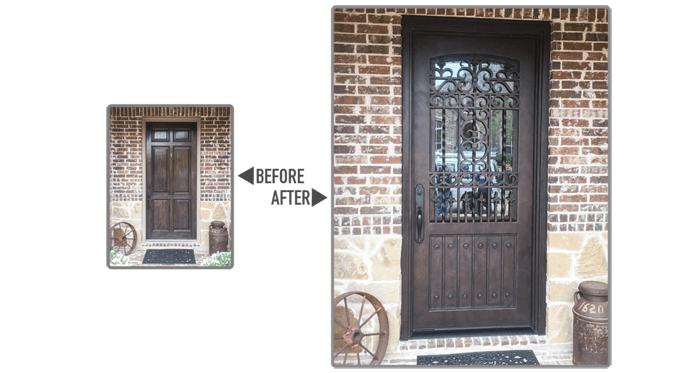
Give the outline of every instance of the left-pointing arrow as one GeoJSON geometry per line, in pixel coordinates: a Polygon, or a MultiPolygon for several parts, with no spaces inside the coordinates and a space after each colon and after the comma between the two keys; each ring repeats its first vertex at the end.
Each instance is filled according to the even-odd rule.
{"type": "Polygon", "coordinates": [[[251,167],[250,169],[240,174],[241,175],[238,176],[247,181],[251,184],[254,185],[254,167],[251,167]]]}

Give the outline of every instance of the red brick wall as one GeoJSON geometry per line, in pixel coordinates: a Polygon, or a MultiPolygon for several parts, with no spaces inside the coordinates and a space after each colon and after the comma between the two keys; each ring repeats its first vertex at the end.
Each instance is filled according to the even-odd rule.
{"type": "Polygon", "coordinates": [[[110,112],[110,201],[141,201],[143,188],[143,152],[142,148],[143,136],[143,117],[199,117],[201,125],[200,132],[200,201],[230,201],[231,155],[230,149],[231,113],[230,107],[137,107],[127,108],[111,107],[110,112]]]}
{"type": "Polygon", "coordinates": [[[548,231],[608,231],[608,225],[608,40],[608,9],[335,9],[334,14],[334,169],[335,190],[334,231],[336,235],[383,234],[401,234],[401,14],[535,20],[548,20],[552,22],[549,144],[549,186],[548,231]]]}

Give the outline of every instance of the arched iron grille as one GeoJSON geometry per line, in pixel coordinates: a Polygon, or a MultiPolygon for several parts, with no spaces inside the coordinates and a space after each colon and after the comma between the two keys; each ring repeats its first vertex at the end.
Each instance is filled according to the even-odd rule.
{"type": "Polygon", "coordinates": [[[491,55],[461,54],[441,56],[431,59],[430,82],[431,157],[430,162],[429,213],[430,223],[489,222],[516,221],[518,173],[516,152],[519,106],[519,61],[491,55]]]}

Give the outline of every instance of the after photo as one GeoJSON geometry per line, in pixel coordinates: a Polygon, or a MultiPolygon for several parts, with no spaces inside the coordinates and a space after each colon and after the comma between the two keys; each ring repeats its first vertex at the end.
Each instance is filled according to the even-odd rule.
{"type": "Polygon", "coordinates": [[[333,12],[334,239],[333,257],[333,365],[608,365],[608,232],[608,167],[609,7],[591,8],[335,8],[333,12]]]}

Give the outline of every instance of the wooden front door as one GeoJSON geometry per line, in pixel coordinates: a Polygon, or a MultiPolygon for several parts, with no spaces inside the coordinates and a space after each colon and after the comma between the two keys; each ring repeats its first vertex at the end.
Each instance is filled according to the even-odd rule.
{"type": "Polygon", "coordinates": [[[467,335],[477,332],[544,333],[545,255],[546,159],[548,86],[549,24],[542,22],[523,22],[405,16],[403,20],[403,109],[404,127],[403,150],[403,229],[404,235],[403,262],[402,338],[449,333],[467,335]]]}
{"type": "Polygon", "coordinates": [[[196,134],[196,123],[149,122],[146,126],[146,179],[147,239],[196,239],[196,134]]]}

